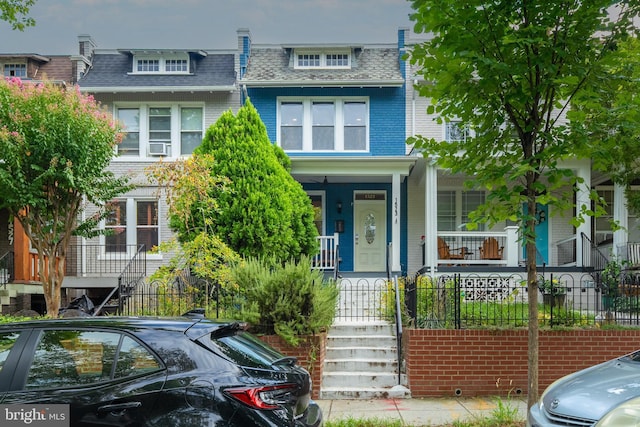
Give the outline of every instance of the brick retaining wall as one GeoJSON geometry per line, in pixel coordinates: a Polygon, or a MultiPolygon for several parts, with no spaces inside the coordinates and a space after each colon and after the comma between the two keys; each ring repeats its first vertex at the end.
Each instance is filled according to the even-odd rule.
{"type": "MultiPolygon", "coordinates": [[[[405,329],[403,336],[407,375],[412,397],[471,396],[504,395],[511,392],[513,396],[520,393],[527,394],[527,358],[528,330],[439,330],[405,329]]],[[[541,392],[551,383],[562,376],[633,351],[640,348],[640,330],[595,330],[559,331],[540,330],[539,339],[539,384],[541,392]]]]}
{"type": "Polygon", "coordinates": [[[326,353],[326,333],[322,333],[314,336],[303,338],[299,346],[295,347],[288,344],[281,338],[276,335],[265,335],[259,336],[260,339],[273,347],[285,355],[298,358],[298,364],[306,369],[310,372],[312,380],[312,399],[319,399],[322,377],[324,360],[326,353]]]}

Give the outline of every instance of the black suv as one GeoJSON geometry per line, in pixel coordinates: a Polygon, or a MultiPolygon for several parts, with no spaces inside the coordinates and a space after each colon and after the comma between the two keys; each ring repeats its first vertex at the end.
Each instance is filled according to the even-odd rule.
{"type": "Polygon", "coordinates": [[[296,364],[295,358],[286,357],[245,331],[243,324],[189,317],[181,318],[140,318],[107,317],[103,318],[79,318],[33,321],[0,325],[0,402],[3,406],[11,404],[60,404],[69,409],[70,426],[322,426],[322,414],[317,404],[311,400],[311,380],[308,372],[296,364]]]}

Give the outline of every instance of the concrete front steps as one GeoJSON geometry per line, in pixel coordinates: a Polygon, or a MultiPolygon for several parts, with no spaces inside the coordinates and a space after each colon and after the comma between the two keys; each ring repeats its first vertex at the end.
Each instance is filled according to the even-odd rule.
{"type": "Polygon", "coordinates": [[[17,297],[22,294],[43,294],[42,284],[28,284],[8,283],[8,284],[0,286],[0,313],[3,313],[10,308],[17,297]]]}
{"type": "Polygon", "coordinates": [[[394,326],[382,321],[367,322],[347,322],[335,324],[331,327],[327,337],[327,346],[320,395],[322,399],[356,399],[401,398],[410,397],[410,391],[404,386],[406,377],[401,376],[399,385],[398,374],[399,370],[396,338],[394,330],[394,326]]]}

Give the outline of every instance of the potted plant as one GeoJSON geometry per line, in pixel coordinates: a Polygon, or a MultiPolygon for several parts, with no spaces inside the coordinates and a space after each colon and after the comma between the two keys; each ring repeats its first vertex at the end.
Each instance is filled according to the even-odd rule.
{"type": "Polygon", "coordinates": [[[555,279],[543,279],[538,282],[538,286],[543,296],[543,304],[548,305],[552,307],[560,307],[564,305],[566,296],[567,289],[559,280],[555,279]]]}
{"type": "Polygon", "coordinates": [[[601,292],[601,297],[603,308],[606,310],[610,310],[614,305],[615,299],[619,294],[619,289],[622,273],[625,265],[624,261],[619,261],[614,258],[608,261],[601,273],[600,276],[598,285],[601,292]]]}

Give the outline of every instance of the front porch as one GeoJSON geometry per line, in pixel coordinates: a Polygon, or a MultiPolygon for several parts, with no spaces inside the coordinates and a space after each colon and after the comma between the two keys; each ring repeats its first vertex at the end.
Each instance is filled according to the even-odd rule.
{"type": "MultiPolygon", "coordinates": [[[[64,268],[66,273],[62,284],[63,294],[62,308],[79,295],[86,295],[93,301],[99,311],[110,301],[119,299],[146,277],[147,265],[144,245],[106,245],[81,243],[70,245],[67,252],[64,268]]],[[[27,288],[33,294],[42,294],[41,279],[37,253],[25,249],[25,251],[10,251],[0,258],[0,288],[8,295],[23,294],[27,288]]],[[[15,308],[42,311],[41,303],[36,307],[29,303],[29,299],[24,299],[25,303],[16,306],[15,302],[3,302],[2,312],[14,310],[15,308]]]]}

